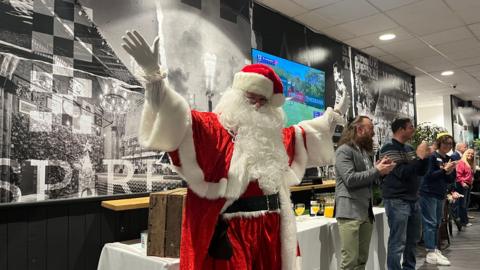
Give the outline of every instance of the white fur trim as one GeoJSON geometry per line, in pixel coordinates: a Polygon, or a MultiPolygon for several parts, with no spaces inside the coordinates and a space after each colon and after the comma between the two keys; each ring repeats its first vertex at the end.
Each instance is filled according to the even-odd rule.
{"type": "Polygon", "coordinates": [[[273,97],[270,98],[270,102],[272,106],[277,107],[279,107],[283,105],[285,101],[285,98],[283,94],[282,93],[278,93],[271,96],[273,97]]]}
{"type": "Polygon", "coordinates": [[[280,201],[281,209],[281,229],[280,227],[281,235],[281,242],[282,264],[282,270],[297,270],[296,252],[297,250],[296,225],[296,221],[292,210],[290,196],[290,191],[286,185],[282,185],[279,192],[280,201]]]}
{"type": "Polygon", "coordinates": [[[247,181],[243,181],[243,175],[236,175],[239,173],[246,173],[245,169],[240,172],[235,172],[233,164],[237,163],[242,158],[238,151],[239,151],[234,145],[232,156],[230,162],[230,166],[228,174],[228,184],[225,195],[226,199],[236,199],[240,197],[240,195],[244,193],[247,187],[249,182],[256,179],[250,179],[247,181]]]}
{"type": "Polygon", "coordinates": [[[166,91],[158,111],[154,110],[147,102],[144,103],[139,132],[139,140],[140,144],[149,148],[157,149],[165,151],[171,151],[177,149],[182,141],[189,126],[190,110],[186,101],[178,94],[157,78],[155,81],[150,81],[146,84],[146,88],[150,91],[166,91]]]}
{"type": "Polygon", "coordinates": [[[234,79],[232,84],[232,88],[235,89],[241,90],[245,92],[246,91],[265,96],[269,100],[273,93],[273,82],[268,78],[262,75],[256,73],[248,72],[239,72],[234,75],[234,79]]]}
{"type": "Polygon", "coordinates": [[[331,126],[333,121],[333,110],[329,107],[322,116],[309,120],[300,122],[298,125],[302,127],[306,134],[306,141],[308,157],[308,161],[306,167],[333,165],[335,161],[334,149],[332,140],[333,130],[331,126]]]}

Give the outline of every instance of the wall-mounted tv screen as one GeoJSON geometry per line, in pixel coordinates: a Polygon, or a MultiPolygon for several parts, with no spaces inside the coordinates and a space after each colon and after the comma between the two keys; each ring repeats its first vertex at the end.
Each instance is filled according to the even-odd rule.
{"type": "Polygon", "coordinates": [[[325,72],[288,60],[266,53],[256,49],[252,49],[252,62],[265,64],[273,68],[282,80],[283,86],[283,92],[286,98],[283,108],[286,114],[286,127],[295,124],[301,121],[314,118],[322,115],[325,109],[324,95],[325,91],[325,72]]]}

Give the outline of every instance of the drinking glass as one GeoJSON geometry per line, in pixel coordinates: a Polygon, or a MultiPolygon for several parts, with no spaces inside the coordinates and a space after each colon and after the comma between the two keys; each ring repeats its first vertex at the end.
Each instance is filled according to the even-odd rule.
{"type": "Polygon", "coordinates": [[[296,216],[300,216],[303,215],[303,214],[305,210],[305,204],[301,203],[297,203],[299,204],[295,204],[295,208],[294,208],[296,216]]]}
{"type": "Polygon", "coordinates": [[[311,204],[310,212],[312,216],[316,216],[320,209],[320,205],[318,201],[312,201],[311,204]]]}

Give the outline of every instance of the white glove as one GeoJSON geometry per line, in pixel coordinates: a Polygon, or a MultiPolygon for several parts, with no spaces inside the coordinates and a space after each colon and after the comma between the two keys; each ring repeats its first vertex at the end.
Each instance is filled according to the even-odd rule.
{"type": "MultiPolygon", "coordinates": [[[[125,43],[121,45],[125,50],[128,53],[132,56],[147,76],[152,75],[156,73],[160,73],[160,69],[158,61],[159,49],[159,37],[156,38],[151,46],[149,46],[143,37],[136,31],[131,32],[127,31],[126,33],[127,37],[123,35],[122,39],[125,43]]],[[[165,94],[164,81],[160,80],[155,84],[150,85],[150,87],[146,87],[145,94],[145,98],[155,112],[158,110],[165,94]]],[[[161,76],[162,80],[166,77],[166,73],[162,72],[161,76]]]]}
{"type": "Polygon", "coordinates": [[[125,50],[128,53],[133,57],[138,64],[144,71],[146,75],[150,75],[155,73],[159,71],[160,69],[158,61],[159,49],[159,37],[156,38],[150,47],[145,40],[138,32],[134,30],[133,32],[127,31],[126,34],[128,36],[122,36],[122,40],[126,43],[122,43],[121,45],[125,50]]]}
{"type": "Polygon", "coordinates": [[[345,114],[350,106],[350,100],[349,95],[346,88],[344,89],[343,90],[343,94],[339,101],[339,102],[334,105],[334,111],[338,113],[341,116],[345,115],[345,114]]]}

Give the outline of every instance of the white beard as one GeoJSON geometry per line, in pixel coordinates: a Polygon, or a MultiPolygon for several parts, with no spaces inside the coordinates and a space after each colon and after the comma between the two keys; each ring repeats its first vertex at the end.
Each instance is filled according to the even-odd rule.
{"type": "Polygon", "coordinates": [[[235,134],[235,145],[230,166],[228,180],[227,194],[231,194],[237,197],[243,193],[250,181],[257,179],[260,187],[265,194],[272,194],[278,192],[284,174],[289,168],[288,163],[288,159],[283,142],[283,137],[282,130],[284,122],[284,115],[282,109],[273,107],[267,104],[256,110],[254,106],[249,104],[242,91],[233,89],[225,92],[214,111],[219,115],[219,120],[223,127],[235,134]]]}

